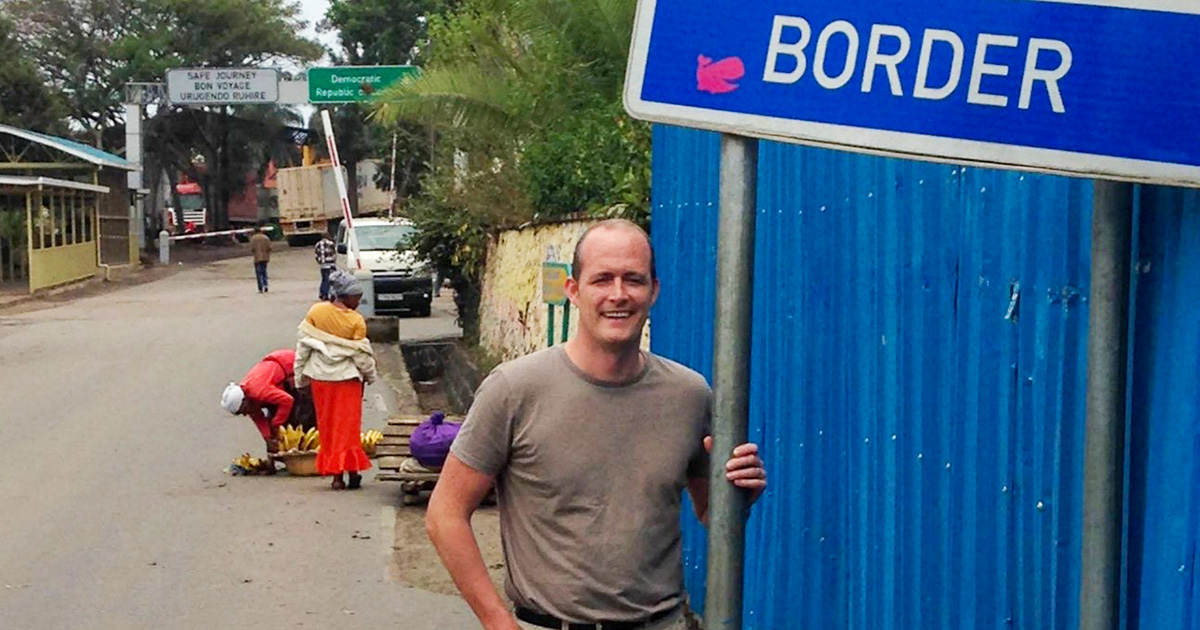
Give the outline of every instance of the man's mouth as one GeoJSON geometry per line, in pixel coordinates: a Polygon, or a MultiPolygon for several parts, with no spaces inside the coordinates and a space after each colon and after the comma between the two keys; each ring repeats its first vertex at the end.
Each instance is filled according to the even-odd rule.
{"type": "Polygon", "coordinates": [[[603,317],[610,319],[620,320],[627,319],[632,316],[632,311],[611,311],[609,312],[603,313],[603,317]]]}

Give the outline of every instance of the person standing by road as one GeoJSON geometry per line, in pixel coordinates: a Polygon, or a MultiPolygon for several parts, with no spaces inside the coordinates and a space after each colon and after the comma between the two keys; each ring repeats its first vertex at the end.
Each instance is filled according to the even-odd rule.
{"type": "MultiPolygon", "coordinates": [[[[426,518],[427,532],[449,572],[485,630],[585,627],[636,630],[681,630],[685,627],[680,518],[683,489],[688,489],[698,519],[707,521],[711,391],[701,375],[677,363],[640,350],[641,334],[659,290],[650,238],[635,223],[609,219],[589,229],[578,241],[566,293],[579,312],[578,334],[566,342],[496,367],[480,386],[431,497],[426,518]],[[491,583],[471,527],[471,515],[495,484],[507,571],[505,592],[516,607],[510,610],[491,583]]],[[[766,489],[766,472],[754,443],[736,447],[725,464],[727,480],[756,498],[766,489]]]]}
{"type": "Polygon", "coordinates": [[[366,336],[366,321],[356,310],[362,297],[362,288],[352,275],[336,270],[330,276],[333,302],[320,302],[312,306],[299,327],[294,371],[298,386],[311,385],[321,443],[316,460],[318,474],[333,476],[332,487],[336,490],[361,487],[361,472],[370,468],[371,464],[361,445],[362,402],[364,385],[376,380],[376,365],[371,345],[366,336]]]}
{"type": "Polygon", "coordinates": [[[267,267],[270,259],[271,251],[271,245],[270,240],[263,231],[261,225],[258,225],[250,239],[250,244],[253,257],[256,279],[259,293],[269,292],[267,267]]]}
{"type": "Polygon", "coordinates": [[[329,279],[330,275],[336,267],[336,248],[331,236],[328,232],[323,232],[321,239],[314,248],[316,261],[318,264],[321,276],[321,280],[319,288],[319,300],[330,300],[329,289],[329,279]]]}

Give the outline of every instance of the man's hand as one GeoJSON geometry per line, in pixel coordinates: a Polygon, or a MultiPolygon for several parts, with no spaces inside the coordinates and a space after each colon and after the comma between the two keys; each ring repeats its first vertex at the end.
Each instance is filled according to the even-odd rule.
{"type": "MultiPolygon", "coordinates": [[[[745,443],[734,448],[731,456],[726,463],[726,478],[736,486],[752,492],[750,502],[752,503],[760,496],[767,486],[767,476],[763,461],[759,458],[757,445],[753,443],[745,443]]],[[[706,436],[703,442],[706,451],[711,454],[714,439],[710,436],[706,436]]]]}

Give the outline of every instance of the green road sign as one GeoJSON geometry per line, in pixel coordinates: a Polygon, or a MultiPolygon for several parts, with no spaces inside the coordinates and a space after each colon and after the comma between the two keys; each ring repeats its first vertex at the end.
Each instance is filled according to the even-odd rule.
{"type": "Polygon", "coordinates": [[[419,69],[415,66],[345,66],[337,67],[312,68],[308,70],[309,103],[337,103],[366,101],[372,99],[378,92],[407,76],[418,73],[419,69]]]}

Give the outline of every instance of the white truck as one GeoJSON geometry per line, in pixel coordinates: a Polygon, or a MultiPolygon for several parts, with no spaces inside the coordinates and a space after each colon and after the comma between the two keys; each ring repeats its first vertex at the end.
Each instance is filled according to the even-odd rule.
{"type": "MultiPolygon", "coordinates": [[[[291,246],[314,241],[325,231],[333,232],[343,216],[332,164],[314,165],[279,169],[277,177],[279,216],[283,234],[291,246]]],[[[390,206],[390,195],[374,183],[380,164],[379,160],[364,160],[357,163],[357,179],[349,193],[357,195],[358,206],[356,216],[372,216],[386,212],[390,206]]],[[[347,170],[342,166],[343,178],[347,170]]]]}

